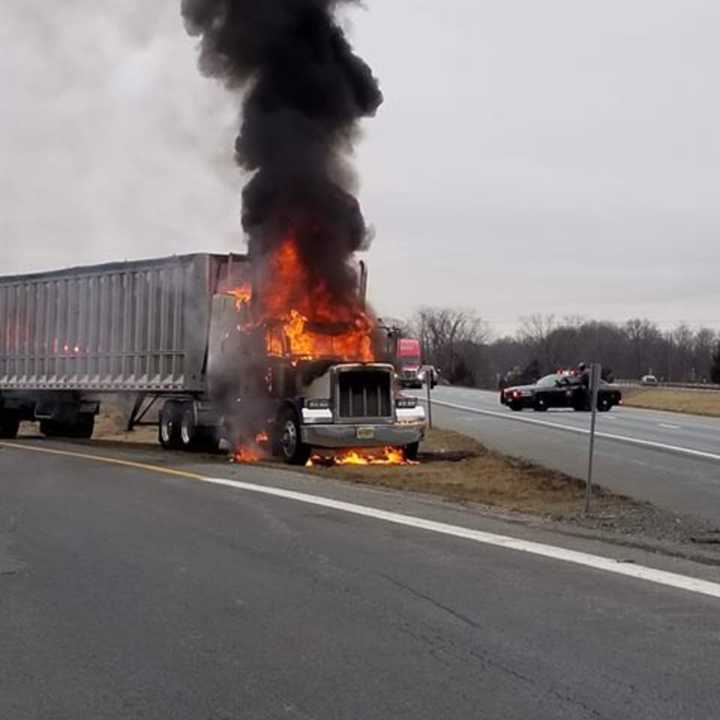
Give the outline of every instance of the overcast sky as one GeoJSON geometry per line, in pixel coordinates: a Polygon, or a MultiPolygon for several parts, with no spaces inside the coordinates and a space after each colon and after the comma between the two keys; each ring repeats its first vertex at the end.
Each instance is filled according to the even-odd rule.
{"type": "MultiPolygon", "coordinates": [[[[377,236],[369,254],[372,300],[382,313],[402,317],[424,304],[474,308],[500,332],[512,329],[519,316],[537,312],[621,320],[641,314],[668,326],[680,321],[720,327],[720,105],[717,75],[720,64],[720,4],[715,0],[503,0],[366,0],[366,9],[344,13],[354,44],[380,77],[386,101],[377,118],[369,122],[357,158],[362,180],[361,201],[377,236]]],[[[3,0],[0,18],[0,274],[104,261],[208,250],[243,251],[239,192],[245,179],[231,160],[239,100],[197,72],[194,40],[185,36],[177,0],[3,0]]]]}

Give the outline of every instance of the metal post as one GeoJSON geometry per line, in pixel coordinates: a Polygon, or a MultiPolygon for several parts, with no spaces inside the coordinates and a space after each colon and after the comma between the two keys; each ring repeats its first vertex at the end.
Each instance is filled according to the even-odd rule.
{"type": "Polygon", "coordinates": [[[432,407],[431,394],[432,378],[431,373],[435,371],[429,366],[425,368],[424,376],[426,388],[427,398],[428,426],[432,430],[432,407]]]}
{"type": "Polygon", "coordinates": [[[596,428],[598,397],[602,369],[600,364],[594,363],[591,368],[590,385],[591,419],[588,468],[587,476],[585,506],[585,515],[590,514],[591,508],[592,486],[594,455],[595,436],[596,428]]]}

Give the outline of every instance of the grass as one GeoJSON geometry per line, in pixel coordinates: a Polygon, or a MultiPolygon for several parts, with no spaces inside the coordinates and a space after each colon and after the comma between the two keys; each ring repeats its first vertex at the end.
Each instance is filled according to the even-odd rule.
{"type": "MultiPolygon", "coordinates": [[[[396,489],[428,493],[456,502],[473,502],[508,510],[554,517],[574,516],[584,508],[585,486],[582,481],[542,467],[489,450],[474,440],[458,433],[436,429],[431,431],[422,446],[421,464],[404,466],[349,466],[309,468],[306,472],[343,479],[347,481],[396,489]]],[[[628,503],[626,498],[595,488],[593,499],[593,512],[611,512],[628,503]]]]}
{"type": "Polygon", "coordinates": [[[627,390],[623,393],[625,405],[633,407],[715,417],[720,417],[720,391],[713,391],[654,388],[644,389],[627,390]]]}

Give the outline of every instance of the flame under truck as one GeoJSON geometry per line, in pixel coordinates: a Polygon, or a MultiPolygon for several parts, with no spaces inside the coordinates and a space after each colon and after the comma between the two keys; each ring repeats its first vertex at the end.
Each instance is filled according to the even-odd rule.
{"type": "MultiPolygon", "coordinates": [[[[144,424],[158,424],[159,442],[166,448],[188,450],[221,442],[235,443],[244,437],[267,432],[273,451],[290,464],[305,464],[313,449],[400,447],[413,459],[427,427],[422,406],[400,395],[391,363],[357,362],[333,353],[333,338],[342,334],[343,328],[312,328],[318,337],[325,338],[324,351],[309,357],[294,353],[282,326],[253,319],[255,298],[242,301],[228,291],[253,275],[254,265],[246,255],[195,254],[0,278],[0,438],[14,438],[21,420],[39,421],[41,431],[48,437],[90,438],[101,403],[115,396],[131,398],[128,429],[144,424]]],[[[357,292],[364,296],[365,274],[363,265],[357,292]]]]}

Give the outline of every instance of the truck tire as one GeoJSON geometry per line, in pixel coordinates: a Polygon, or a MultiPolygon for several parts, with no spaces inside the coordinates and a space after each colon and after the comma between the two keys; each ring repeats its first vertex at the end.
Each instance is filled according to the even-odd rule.
{"type": "Polygon", "coordinates": [[[403,453],[405,460],[410,461],[416,461],[419,453],[419,442],[415,442],[407,445],[403,448],[403,453]]]}
{"type": "Polygon", "coordinates": [[[606,412],[610,411],[612,407],[612,403],[610,401],[607,397],[599,397],[598,400],[597,408],[599,412],[606,412]]]}
{"type": "Polygon", "coordinates": [[[194,451],[198,446],[200,440],[198,429],[196,425],[194,408],[190,403],[183,406],[180,418],[180,441],[182,449],[188,451],[194,451]]]}
{"type": "Polygon", "coordinates": [[[513,401],[512,401],[508,403],[508,406],[512,411],[519,412],[523,410],[523,405],[520,403],[513,401]]]}
{"type": "Polygon", "coordinates": [[[76,420],[68,428],[68,437],[79,439],[91,439],[94,431],[95,417],[93,414],[85,413],[77,416],[76,420]]]}
{"type": "Polygon", "coordinates": [[[2,410],[0,413],[0,439],[14,439],[17,435],[19,428],[20,421],[19,416],[16,412],[9,410],[2,410]]]}
{"type": "Polygon", "coordinates": [[[62,434],[60,425],[55,421],[46,419],[40,421],[40,432],[45,436],[49,438],[60,437],[62,434]]]}
{"type": "Polygon", "coordinates": [[[178,407],[175,403],[166,402],[163,407],[160,414],[158,432],[158,439],[163,448],[170,450],[177,450],[182,448],[180,433],[180,415],[178,407]]]}
{"type": "Polygon", "coordinates": [[[286,464],[300,466],[304,466],[310,458],[311,454],[311,447],[301,441],[301,428],[299,419],[295,411],[289,409],[282,413],[278,427],[279,431],[279,438],[280,454],[286,464]]]}

